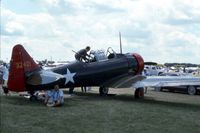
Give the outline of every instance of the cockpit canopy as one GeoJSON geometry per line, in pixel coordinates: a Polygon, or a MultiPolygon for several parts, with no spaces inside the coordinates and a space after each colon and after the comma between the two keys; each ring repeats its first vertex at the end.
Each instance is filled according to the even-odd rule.
{"type": "Polygon", "coordinates": [[[110,46],[105,53],[105,51],[101,49],[102,50],[91,50],[90,55],[90,62],[98,62],[107,60],[113,58],[115,58],[117,54],[110,46]]]}
{"type": "Polygon", "coordinates": [[[90,53],[91,58],[93,58],[93,60],[99,62],[100,61],[107,60],[108,59],[106,55],[104,50],[92,50],[90,53]]]}

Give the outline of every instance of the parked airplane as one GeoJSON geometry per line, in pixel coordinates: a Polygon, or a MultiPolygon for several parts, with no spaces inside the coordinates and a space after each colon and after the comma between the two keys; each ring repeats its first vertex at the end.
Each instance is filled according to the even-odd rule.
{"type": "MultiPolygon", "coordinates": [[[[125,54],[119,53],[121,54],[115,52],[110,48],[107,49],[108,56],[100,52],[96,56],[94,51],[93,54],[93,58],[87,61],[83,62],[75,61],[65,65],[60,66],[47,70],[42,69],[39,65],[36,64],[32,58],[27,52],[22,45],[18,44],[18,45],[14,46],[12,53],[8,82],[8,90],[17,92],[28,91],[33,97],[34,92],[38,90],[45,90],[53,88],[57,84],[63,88],[69,88],[85,86],[98,86],[100,95],[107,95],[109,87],[116,88],[123,88],[132,86],[132,84],[145,78],[144,76],[138,75],[143,71],[144,67],[144,63],[143,59],[139,54],[135,53],[130,54],[130,53],[125,54]]],[[[137,97],[143,93],[141,88],[141,92],[138,90],[134,92],[137,97]]]]}

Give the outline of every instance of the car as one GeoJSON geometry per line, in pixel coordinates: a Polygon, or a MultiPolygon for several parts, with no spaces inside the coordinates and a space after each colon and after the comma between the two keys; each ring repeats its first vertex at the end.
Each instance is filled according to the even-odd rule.
{"type": "MultiPolygon", "coordinates": [[[[158,91],[163,91],[167,90],[171,92],[181,92],[186,93],[190,95],[200,94],[200,84],[199,86],[193,85],[189,85],[185,86],[175,86],[159,87],[155,87],[155,90],[158,91]]],[[[181,76],[179,77],[186,76],[190,76],[186,73],[173,72],[169,73],[163,73],[159,76],[181,76]]]]}
{"type": "Polygon", "coordinates": [[[145,74],[143,75],[150,76],[159,76],[160,75],[166,71],[164,68],[158,66],[150,65],[145,65],[143,73],[145,74]]]}
{"type": "Polygon", "coordinates": [[[186,93],[190,95],[193,95],[200,94],[200,87],[199,86],[195,86],[189,85],[191,86],[181,86],[167,87],[155,87],[155,90],[158,91],[164,91],[168,90],[170,92],[179,92],[186,93]]]}
{"type": "Polygon", "coordinates": [[[167,73],[162,73],[158,76],[188,76],[190,75],[186,73],[174,72],[165,72],[167,73]]]}

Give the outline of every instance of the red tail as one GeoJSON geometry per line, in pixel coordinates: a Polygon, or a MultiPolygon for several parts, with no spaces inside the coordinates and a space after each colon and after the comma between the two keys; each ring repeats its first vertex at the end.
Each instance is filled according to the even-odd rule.
{"type": "Polygon", "coordinates": [[[39,68],[39,67],[34,61],[31,57],[26,51],[23,46],[18,44],[19,45],[14,46],[12,53],[12,55],[9,74],[8,83],[8,89],[11,91],[19,92],[21,91],[25,91],[26,86],[25,85],[25,73],[28,72],[32,71],[39,68]]]}

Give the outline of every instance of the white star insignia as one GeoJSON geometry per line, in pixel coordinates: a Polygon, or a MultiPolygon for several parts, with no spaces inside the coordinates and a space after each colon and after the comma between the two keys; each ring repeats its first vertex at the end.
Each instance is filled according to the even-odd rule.
{"type": "Polygon", "coordinates": [[[67,73],[65,74],[64,75],[66,79],[65,83],[66,85],[69,81],[70,82],[74,83],[74,79],[73,78],[76,73],[71,73],[67,67],[67,73]]]}

